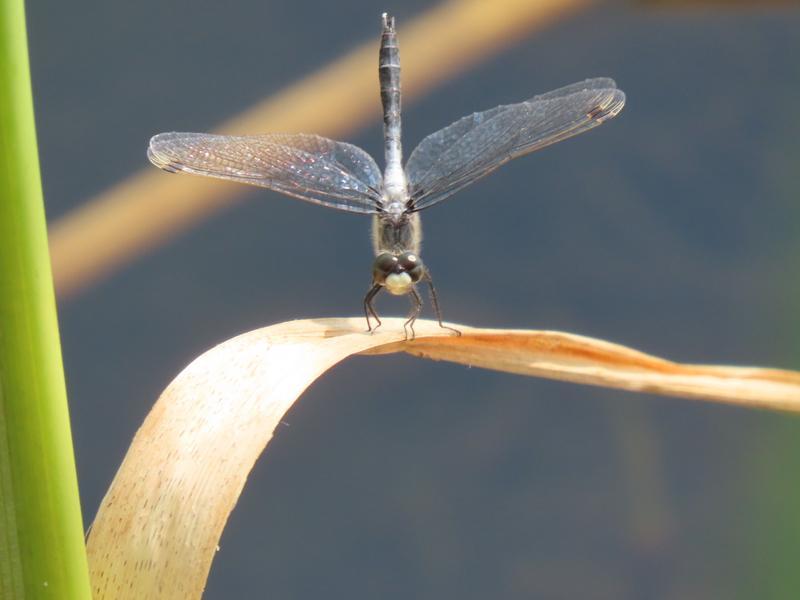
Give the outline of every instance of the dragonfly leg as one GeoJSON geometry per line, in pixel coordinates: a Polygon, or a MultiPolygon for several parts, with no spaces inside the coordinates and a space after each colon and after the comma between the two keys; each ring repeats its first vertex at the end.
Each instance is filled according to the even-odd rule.
{"type": "Polygon", "coordinates": [[[434,286],[429,272],[425,272],[424,281],[428,284],[431,300],[438,323],[441,328],[447,329],[453,332],[458,336],[461,336],[461,331],[443,324],[442,319],[442,314],[438,300],[438,296],[434,286]]]}
{"type": "Polygon", "coordinates": [[[367,293],[364,299],[363,305],[368,327],[368,331],[372,331],[381,325],[381,321],[376,312],[373,303],[374,298],[382,288],[382,286],[378,284],[374,284],[367,293]],[[376,320],[377,324],[373,329],[370,321],[370,315],[376,320]]]}
{"type": "Polygon", "coordinates": [[[404,325],[404,332],[406,336],[406,341],[415,339],[414,323],[417,319],[422,309],[422,300],[415,287],[412,287],[410,292],[408,294],[411,299],[412,304],[412,308],[408,318],[404,325]],[[408,331],[411,330],[411,335],[409,339],[408,331]]]}

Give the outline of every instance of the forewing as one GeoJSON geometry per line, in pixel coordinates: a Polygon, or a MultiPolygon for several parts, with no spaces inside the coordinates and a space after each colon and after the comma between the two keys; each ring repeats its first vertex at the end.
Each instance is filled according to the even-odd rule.
{"type": "Polygon", "coordinates": [[[382,180],[380,171],[372,158],[364,151],[353,145],[309,134],[269,134],[249,136],[229,136],[195,133],[173,133],[156,134],[150,141],[148,157],[153,164],[172,173],[178,171],[235,181],[271,189],[294,197],[340,210],[361,213],[375,213],[380,203],[382,180]]]}
{"type": "Polygon", "coordinates": [[[523,103],[501,106],[464,117],[447,127],[425,138],[412,153],[406,166],[410,187],[411,203],[410,210],[415,211],[431,206],[494,170],[510,160],[588,130],[617,115],[624,107],[625,95],[610,78],[598,78],[576,83],[535,97],[523,103]]]}

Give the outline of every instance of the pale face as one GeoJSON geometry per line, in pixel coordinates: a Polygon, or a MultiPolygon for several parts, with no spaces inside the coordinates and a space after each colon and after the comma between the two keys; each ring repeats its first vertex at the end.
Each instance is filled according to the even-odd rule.
{"type": "Polygon", "coordinates": [[[390,273],[386,278],[383,285],[388,292],[394,295],[404,295],[410,292],[413,285],[411,277],[406,271],[401,273],[390,273]]]}

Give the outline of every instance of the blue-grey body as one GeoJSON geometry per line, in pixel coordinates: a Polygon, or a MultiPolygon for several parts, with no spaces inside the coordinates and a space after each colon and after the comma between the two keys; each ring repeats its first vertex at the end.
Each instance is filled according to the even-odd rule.
{"type": "Polygon", "coordinates": [[[382,174],[373,159],[359,147],[310,134],[266,134],[247,136],[230,136],[194,133],[164,133],[152,137],[147,155],[155,165],[169,172],[185,172],[261,186],[313,203],[345,211],[372,215],[373,262],[371,286],[363,302],[368,328],[372,330],[371,318],[381,325],[372,301],[381,290],[411,297],[412,310],[405,325],[413,338],[413,324],[423,307],[416,285],[422,281],[429,286],[433,307],[440,325],[459,333],[444,325],[430,274],[419,257],[422,236],[419,211],[434,205],[515,158],[586,131],[617,115],[625,104],[625,95],[610,78],[596,78],[569,85],[517,104],[503,105],[464,117],[423,139],[403,166],[401,134],[401,98],[400,59],[394,19],[384,13],[379,58],[380,95],[383,108],[385,169],[382,174]]]}

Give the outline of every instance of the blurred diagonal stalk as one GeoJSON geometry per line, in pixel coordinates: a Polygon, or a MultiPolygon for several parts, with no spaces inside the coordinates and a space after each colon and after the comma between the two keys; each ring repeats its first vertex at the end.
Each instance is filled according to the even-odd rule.
{"type": "Polygon", "coordinates": [[[24,0],[6,0],[0,4],[0,598],[90,598],[86,558],[55,307],[39,169],[27,49],[24,0]]]}
{"type": "MultiPolygon", "coordinates": [[[[60,297],[70,296],[181,231],[210,216],[247,191],[247,187],[194,178],[169,177],[149,167],[91,200],[53,225],[49,234],[56,289],[60,297]]],[[[404,99],[413,99],[439,84],[508,47],[521,38],[593,4],[594,0],[461,0],[446,2],[424,14],[400,30],[404,68],[404,99]]],[[[306,132],[339,138],[379,116],[380,105],[377,90],[377,38],[375,34],[369,41],[333,63],[220,126],[217,131],[232,134],[251,134],[269,131],[306,132]]]]}

